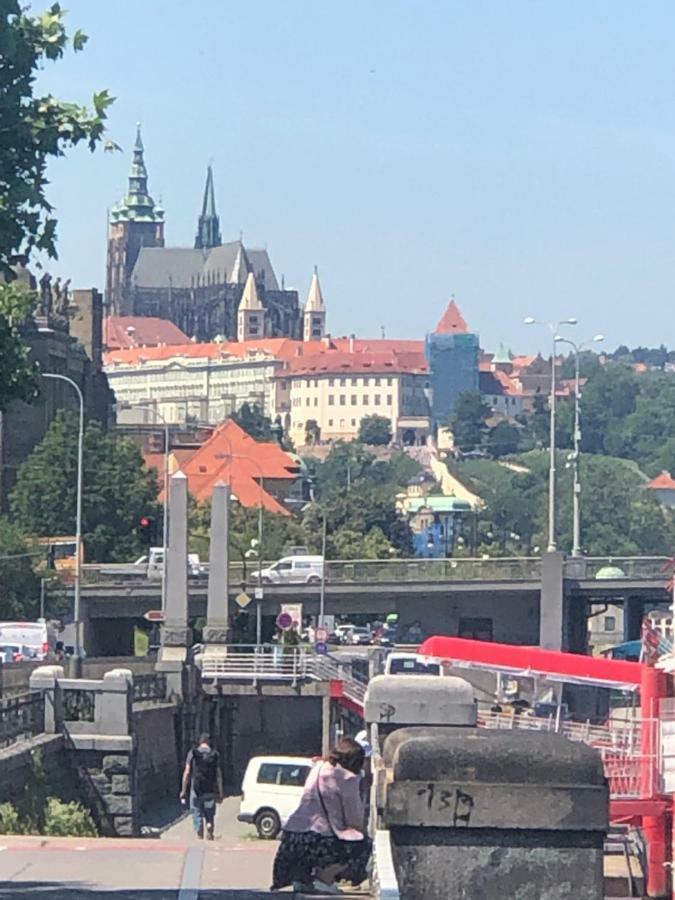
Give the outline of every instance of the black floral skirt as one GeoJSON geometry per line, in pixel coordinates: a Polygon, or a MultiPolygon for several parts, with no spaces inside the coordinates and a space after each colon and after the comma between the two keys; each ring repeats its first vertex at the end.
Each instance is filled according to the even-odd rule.
{"type": "Polygon", "coordinates": [[[295,882],[310,883],[316,875],[317,871],[338,863],[344,865],[336,880],[350,881],[353,885],[360,885],[367,877],[367,864],[371,854],[372,842],[366,837],[359,841],[343,841],[332,835],[323,835],[310,831],[305,833],[284,832],[274,862],[272,888],[277,889],[285,887],[295,882]]]}

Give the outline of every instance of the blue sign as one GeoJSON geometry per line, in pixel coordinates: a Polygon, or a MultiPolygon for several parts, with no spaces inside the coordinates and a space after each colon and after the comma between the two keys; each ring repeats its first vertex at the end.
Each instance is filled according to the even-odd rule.
{"type": "Polygon", "coordinates": [[[324,642],[317,642],[315,645],[315,650],[317,654],[322,655],[327,654],[328,650],[328,645],[324,642]]]}

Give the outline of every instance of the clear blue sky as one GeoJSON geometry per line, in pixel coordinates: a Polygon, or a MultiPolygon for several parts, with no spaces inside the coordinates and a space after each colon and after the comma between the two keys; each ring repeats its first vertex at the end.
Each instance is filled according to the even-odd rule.
{"type": "Polygon", "coordinates": [[[51,268],[80,287],[104,284],[106,210],[124,194],[135,122],[142,121],[151,192],[165,206],[167,244],[192,245],[207,163],[212,158],[223,239],[268,246],[276,270],[305,297],[314,263],[319,266],[331,333],[377,336],[419,337],[434,326],[452,292],[488,350],[502,339],[515,349],[531,350],[545,343],[543,335],[521,325],[524,316],[579,317],[578,339],[603,331],[609,345],[675,343],[670,325],[675,289],[675,7],[670,1],[550,3],[467,0],[343,0],[331,2],[284,0],[134,0],[68,0],[70,23],[91,35],[85,52],[45,69],[44,82],[56,96],[83,100],[105,86],[118,98],[110,117],[110,135],[124,147],[124,154],[75,152],[52,166],[50,195],[60,216],[60,261],[51,268]]]}

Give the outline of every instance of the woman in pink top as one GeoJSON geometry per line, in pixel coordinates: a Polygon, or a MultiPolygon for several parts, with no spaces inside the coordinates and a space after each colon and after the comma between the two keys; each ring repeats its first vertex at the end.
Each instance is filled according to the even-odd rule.
{"type": "Polygon", "coordinates": [[[365,833],[365,813],[360,791],[360,775],[364,761],[364,749],[352,738],[342,738],[326,759],[317,762],[308,776],[299,806],[285,824],[283,837],[275,858],[272,891],[292,884],[296,891],[316,891],[322,893],[340,893],[334,881],[347,880],[358,886],[367,876],[366,868],[371,852],[371,842],[365,833]]]}

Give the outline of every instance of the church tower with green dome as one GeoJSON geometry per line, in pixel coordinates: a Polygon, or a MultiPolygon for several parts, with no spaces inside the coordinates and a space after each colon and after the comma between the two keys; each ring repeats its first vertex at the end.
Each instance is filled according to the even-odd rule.
{"type": "Polygon", "coordinates": [[[128,180],[128,188],[125,197],[113,207],[110,217],[108,241],[106,292],[106,308],[108,314],[123,315],[132,313],[129,292],[131,274],[142,247],[164,247],[164,212],[148,193],[148,177],[144,159],[144,150],[139,123],[133,151],[133,157],[128,180]]]}

